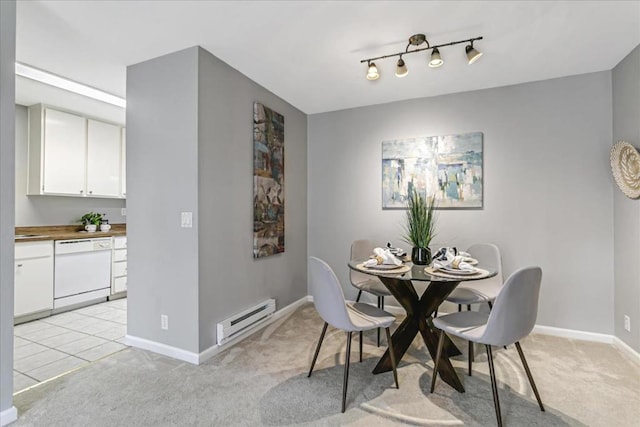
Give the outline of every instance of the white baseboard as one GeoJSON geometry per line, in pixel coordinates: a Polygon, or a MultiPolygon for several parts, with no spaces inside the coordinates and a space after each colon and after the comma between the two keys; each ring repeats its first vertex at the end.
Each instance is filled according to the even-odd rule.
{"type": "Polygon", "coordinates": [[[629,356],[635,362],[640,365],[640,353],[637,352],[627,344],[614,335],[613,340],[613,345],[617,348],[622,352],[629,356]]]}
{"type": "Polygon", "coordinates": [[[18,416],[17,409],[15,406],[13,406],[1,412],[0,413],[0,427],[5,426],[17,420],[18,416]]]}
{"type": "Polygon", "coordinates": [[[540,325],[536,325],[533,330],[533,332],[545,335],[561,337],[587,341],[607,343],[612,344],[614,338],[612,335],[575,330],[540,325]]]}
{"type": "Polygon", "coordinates": [[[134,347],[146,350],[176,359],[188,362],[194,364],[198,364],[198,353],[191,352],[175,347],[154,341],[126,334],[124,342],[125,344],[134,347]]]}
{"type": "Polygon", "coordinates": [[[197,365],[202,363],[224,350],[240,342],[255,332],[267,326],[282,317],[292,312],[305,303],[309,301],[309,297],[306,296],[278,310],[268,317],[257,323],[222,345],[215,344],[199,353],[191,352],[175,347],[130,335],[125,335],[125,344],[167,356],[176,359],[197,365]]]}

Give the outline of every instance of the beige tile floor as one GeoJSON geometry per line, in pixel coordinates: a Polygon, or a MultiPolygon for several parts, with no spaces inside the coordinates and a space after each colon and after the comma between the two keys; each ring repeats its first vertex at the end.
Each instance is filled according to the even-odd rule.
{"type": "Polygon", "coordinates": [[[127,347],[123,343],[126,332],[127,300],[124,298],[93,305],[15,326],[14,331],[14,393],[15,393],[74,369],[87,365],[91,362],[119,351],[127,347]]]}

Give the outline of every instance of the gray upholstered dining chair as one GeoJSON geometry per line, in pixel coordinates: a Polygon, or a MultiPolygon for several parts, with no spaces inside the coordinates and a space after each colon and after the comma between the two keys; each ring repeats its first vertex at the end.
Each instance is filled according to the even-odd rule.
{"type": "Polygon", "coordinates": [[[308,375],[310,377],[317,359],[327,328],[329,324],[336,328],[341,329],[347,332],[346,354],[343,383],[342,412],[345,412],[345,407],[350,360],[351,341],[353,332],[358,331],[360,335],[360,361],[362,361],[362,332],[380,327],[385,328],[390,353],[394,379],[397,388],[399,388],[396,368],[396,364],[389,327],[396,320],[393,315],[371,305],[357,302],[353,303],[346,303],[342,288],[334,272],[327,263],[316,257],[310,257],[309,264],[309,271],[310,289],[316,309],[325,322],[315,352],[308,375]]]}
{"type": "Polygon", "coordinates": [[[502,263],[500,251],[496,245],[488,243],[481,243],[470,246],[467,251],[472,257],[478,260],[479,266],[497,270],[497,275],[487,279],[466,282],[463,286],[458,286],[445,300],[458,305],[458,311],[461,311],[462,305],[467,305],[467,309],[470,310],[470,305],[480,303],[488,303],[490,309],[503,285],[503,280],[502,263]]]}
{"type": "MultiPolygon", "coordinates": [[[[384,296],[391,296],[391,294],[382,282],[378,278],[350,269],[350,281],[353,286],[359,290],[357,295],[356,302],[359,302],[363,291],[373,294],[377,297],[377,307],[384,310],[384,296]]],[[[372,241],[363,239],[354,241],[351,246],[351,260],[361,260],[366,259],[372,254],[375,247],[372,241]]],[[[377,335],[377,345],[380,346],[380,331],[378,328],[377,335]]]]}
{"type": "Polygon", "coordinates": [[[517,350],[541,411],[545,410],[523,352],[519,341],[528,335],[534,327],[537,315],[539,293],[542,274],[540,267],[527,267],[516,271],[508,278],[496,299],[492,310],[489,314],[473,311],[466,311],[449,314],[433,319],[433,325],[440,330],[435,362],[431,386],[431,394],[434,390],[439,364],[442,353],[445,333],[459,337],[469,341],[469,347],[472,348],[472,343],[484,344],[487,352],[495,409],[498,425],[502,427],[502,421],[491,346],[505,346],[515,343],[517,350]]]}

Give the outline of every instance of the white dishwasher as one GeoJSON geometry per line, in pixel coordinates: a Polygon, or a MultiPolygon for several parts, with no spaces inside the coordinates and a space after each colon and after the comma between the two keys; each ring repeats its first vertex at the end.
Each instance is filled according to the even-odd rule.
{"type": "Polygon", "coordinates": [[[54,309],[106,298],[110,293],[111,271],[111,238],[96,238],[92,239],[55,240],[54,259],[54,309]]]}

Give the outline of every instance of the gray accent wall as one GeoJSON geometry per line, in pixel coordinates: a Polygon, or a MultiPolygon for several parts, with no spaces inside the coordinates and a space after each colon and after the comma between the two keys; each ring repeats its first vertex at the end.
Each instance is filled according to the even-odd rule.
{"type": "Polygon", "coordinates": [[[128,271],[128,327],[127,334],[191,352],[198,352],[198,236],[200,219],[197,214],[198,208],[198,48],[191,48],[127,67],[127,123],[128,271]],[[181,212],[193,212],[193,228],[181,228],[181,212]],[[168,330],[160,329],[161,315],[168,315],[168,330]]]}
{"type": "MultiPolygon", "coordinates": [[[[613,214],[614,218],[614,275],[615,279],[614,296],[614,327],[615,336],[640,353],[640,199],[631,200],[622,193],[614,182],[613,214]],[[631,322],[631,332],[624,330],[624,315],[629,315],[631,322]]],[[[620,140],[627,141],[640,150],[640,46],[638,46],[613,69],[613,143],[620,140]]]]}
{"type": "Polygon", "coordinates": [[[15,44],[16,6],[15,1],[0,1],[0,72],[0,413],[7,413],[12,409],[13,381],[13,328],[14,294],[14,241],[13,237],[14,223],[14,121],[15,109],[14,105],[15,91],[15,44]]]}
{"type": "Polygon", "coordinates": [[[94,211],[106,214],[106,218],[113,224],[126,222],[126,216],[121,216],[121,209],[126,207],[126,201],[121,199],[79,197],[27,195],[28,153],[28,108],[21,105],[16,105],[15,128],[15,226],[68,225],[79,224],[78,220],[85,212],[94,211]]]}
{"type": "Polygon", "coordinates": [[[307,295],[306,263],[307,234],[307,116],[298,110],[203,49],[199,49],[199,149],[198,153],[199,239],[199,273],[200,351],[204,350],[216,343],[216,323],[269,298],[275,298],[278,310],[307,295]],[[285,253],[253,260],[253,102],[259,102],[283,115],[285,120],[285,253]]]}
{"type": "Polygon", "coordinates": [[[307,136],[306,115],[199,47],[194,47],[128,67],[127,79],[128,295],[128,335],[196,353],[201,352],[216,344],[216,323],[269,298],[275,298],[279,309],[307,295],[306,282],[307,215],[306,208],[306,142],[307,136]],[[253,101],[261,102],[285,116],[285,163],[286,253],[259,260],[252,259],[253,141],[253,101]],[[193,228],[180,228],[180,212],[193,212],[193,228]],[[169,315],[169,331],[160,330],[160,314],[169,315]]]}
{"type": "MultiPolygon", "coordinates": [[[[480,210],[439,210],[436,242],[453,244],[463,249],[476,242],[495,242],[502,251],[505,277],[521,267],[538,264],[543,270],[543,283],[537,324],[607,334],[613,334],[613,191],[609,160],[611,142],[611,72],[596,73],[532,83],[311,115],[308,124],[308,227],[309,255],[323,258],[331,265],[342,282],[347,297],[355,298],[356,290],[349,285],[347,263],[351,241],[360,238],[370,238],[381,244],[390,241],[395,245],[410,249],[401,239],[404,210],[381,210],[381,141],[401,138],[455,134],[479,131],[484,133],[484,208],[480,210]]],[[[382,80],[372,83],[371,91],[379,84],[391,84],[382,80]]]]}

